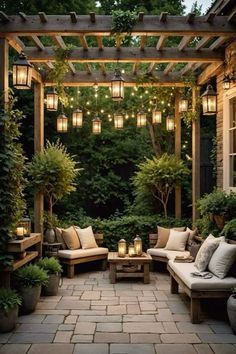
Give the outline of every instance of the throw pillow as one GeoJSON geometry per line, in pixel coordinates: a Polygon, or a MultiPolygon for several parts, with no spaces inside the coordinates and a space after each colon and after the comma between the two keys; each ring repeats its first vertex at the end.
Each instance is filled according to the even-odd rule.
{"type": "Polygon", "coordinates": [[[56,237],[56,241],[59,243],[61,243],[61,247],[62,249],[66,249],[67,247],[65,242],[62,236],[62,231],[63,229],[56,227],[55,230],[56,237]]]}
{"type": "Polygon", "coordinates": [[[191,245],[193,241],[195,235],[197,235],[197,229],[191,230],[191,229],[187,227],[186,231],[187,231],[189,232],[188,245],[191,245]]]}
{"type": "Polygon", "coordinates": [[[225,242],[221,242],[211,258],[211,259],[208,266],[209,271],[221,279],[222,279],[226,276],[234,262],[236,258],[236,245],[232,245],[225,242]]]}
{"type": "Polygon", "coordinates": [[[98,247],[98,246],[95,239],[93,231],[91,226],[88,227],[83,229],[76,227],[76,231],[80,240],[82,248],[83,249],[95,248],[98,247]]]}
{"type": "Polygon", "coordinates": [[[197,254],[201,246],[201,244],[199,243],[192,242],[192,243],[189,249],[190,255],[194,258],[192,259],[196,259],[197,254]]]}
{"type": "Polygon", "coordinates": [[[72,226],[66,229],[62,229],[62,237],[68,248],[68,249],[72,250],[76,249],[81,248],[80,241],[76,232],[75,228],[72,226]]]}
{"type": "MultiPolygon", "coordinates": [[[[158,226],[157,227],[157,231],[158,237],[157,242],[155,246],[155,248],[164,248],[166,245],[169,237],[170,231],[171,229],[166,228],[158,226]]],[[[173,229],[179,231],[184,231],[185,229],[185,227],[177,227],[173,229]]]]}
{"type": "Polygon", "coordinates": [[[225,239],[223,236],[221,237],[216,238],[212,235],[210,234],[202,244],[197,254],[195,262],[195,266],[200,270],[198,271],[205,271],[212,256],[217,247],[219,246],[220,242],[225,241],[225,239]]]}
{"type": "Polygon", "coordinates": [[[180,251],[184,251],[186,246],[186,242],[187,242],[189,236],[189,232],[187,231],[182,232],[171,229],[170,231],[169,238],[166,245],[165,249],[169,250],[180,251]]]}

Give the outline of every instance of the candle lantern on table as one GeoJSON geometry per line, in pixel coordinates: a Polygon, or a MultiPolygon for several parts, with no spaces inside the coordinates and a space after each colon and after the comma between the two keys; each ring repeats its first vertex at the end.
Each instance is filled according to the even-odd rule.
{"type": "Polygon", "coordinates": [[[137,235],[134,240],[134,249],[135,253],[137,256],[141,256],[142,254],[142,239],[137,235]]]}
{"type": "Polygon", "coordinates": [[[28,236],[30,236],[31,230],[31,220],[26,214],[24,217],[20,219],[17,225],[17,229],[18,227],[22,227],[23,229],[23,235],[27,237],[28,236]]]}
{"type": "Polygon", "coordinates": [[[125,257],[127,251],[127,247],[126,242],[124,239],[120,239],[122,240],[119,240],[118,245],[118,256],[121,257],[125,257]]]}
{"type": "Polygon", "coordinates": [[[129,246],[128,253],[129,257],[133,257],[137,254],[135,254],[135,249],[133,244],[130,244],[129,246]]]}
{"type": "Polygon", "coordinates": [[[17,239],[21,240],[24,239],[24,227],[20,227],[22,226],[16,228],[16,233],[17,239]]]}

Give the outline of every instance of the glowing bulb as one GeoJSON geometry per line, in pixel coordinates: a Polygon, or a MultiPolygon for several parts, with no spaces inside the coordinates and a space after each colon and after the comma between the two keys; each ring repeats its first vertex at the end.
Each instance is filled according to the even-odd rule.
{"type": "Polygon", "coordinates": [[[94,96],[96,99],[98,96],[98,94],[96,92],[94,96]]]}
{"type": "Polygon", "coordinates": [[[87,111],[87,115],[90,115],[90,111],[87,111]]]}
{"type": "Polygon", "coordinates": [[[104,109],[101,109],[101,113],[104,113],[104,109]]]}
{"type": "Polygon", "coordinates": [[[74,99],[75,98],[71,97],[71,101],[74,101],[74,99]]]}
{"type": "Polygon", "coordinates": [[[91,103],[88,101],[87,100],[86,105],[89,105],[91,103]]]}
{"type": "Polygon", "coordinates": [[[134,96],[134,92],[132,92],[131,95],[134,96]]]}

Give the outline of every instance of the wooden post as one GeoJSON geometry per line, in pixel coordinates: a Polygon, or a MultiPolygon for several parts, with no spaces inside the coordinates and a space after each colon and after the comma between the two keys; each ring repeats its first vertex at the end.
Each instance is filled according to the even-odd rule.
{"type": "MultiPolygon", "coordinates": [[[[34,149],[35,153],[42,151],[44,144],[44,93],[43,84],[38,82],[34,84],[34,149]]],[[[34,232],[38,232],[43,234],[43,228],[42,221],[44,206],[43,196],[42,193],[35,193],[34,200],[34,232]]]]}
{"type": "MultiPolygon", "coordinates": [[[[193,223],[199,216],[199,212],[197,210],[196,206],[196,202],[200,197],[200,116],[197,120],[193,120],[192,125],[192,219],[193,223]]],[[[199,95],[199,87],[194,87],[192,91],[192,108],[195,112],[198,97],[199,95]]]]}
{"type": "MultiPolygon", "coordinates": [[[[175,155],[177,159],[181,159],[181,122],[179,110],[179,104],[180,96],[179,92],[177,92],[175,98],[175,155]]],[[[181,188],[182,187],[178,186],[175,189],[175,218],[181,219],[181,188]]]]}
{"type": "Polygon", "coordinates": [[[7,108],[8,100],[9,78],[8,80],[9,64],[9,48],[8,41],[4,38],[0,38],[0,96],[1,100],[0,104],[0,108],[5,109],[7,108]]]}

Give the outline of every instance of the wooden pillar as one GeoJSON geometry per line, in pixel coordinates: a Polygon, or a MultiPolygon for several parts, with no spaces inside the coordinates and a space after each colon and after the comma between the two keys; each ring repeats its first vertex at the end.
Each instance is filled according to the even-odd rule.
{"type": "Polygon", "coordinates": [[[4,38],[0,38],[0,100],[1,98],[0,107],[2,109],[7,109],[8,99],[9,81],[8,77],[9,69],[9,48],[8,41],[4,38]]]}
{"type": "MultiPolygon", "coordinates": [[[[199,217],[199,213],[196,207],[196,202],[200,197],[200,117],[197,118],[199,119],[193,120],[192,125],[192,218],[193,222],[199,217]]],[[[199,87],[194,87],[192,93],[192,107],[193,111],[195,111],[197,102],[199,95],[199,87]]]]}
{"type": "MultiPolygon", "coordinates": [[[[181,93],[177,92],[175,98],[175,155],[179,160],[181,157],[181,122],[179,110],[179,106],[180,94],[181,93]]],[[[175,189],[175,218],[181,219],[181,188],[182,187],[178,186],[175,189]]]]}
{"type": "MultiPolygon", "coordinates": [[[[35,154],[43,150],[44,144],[44,91],[43,84],[38,82],[34,84],[34,148],[35,154]]],[[[43,227],[42,222],[44,207],[43,193],[35,193],[34,200],[34,231],[39,232],[43,234],[43,227]]]]}

